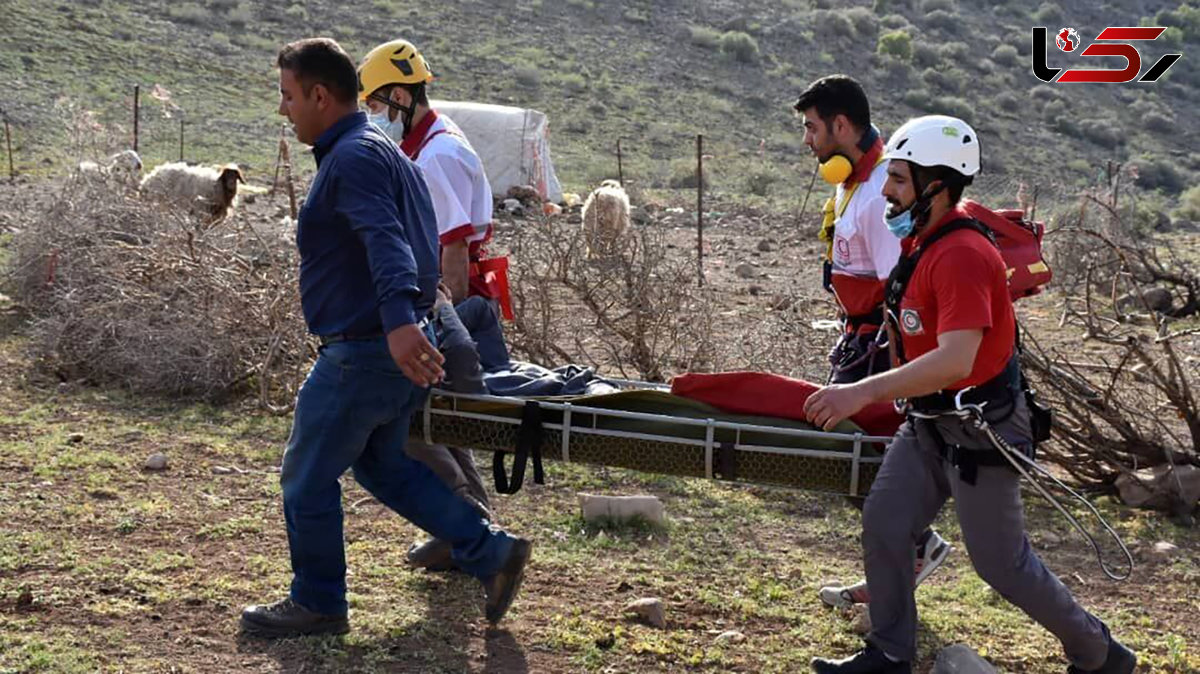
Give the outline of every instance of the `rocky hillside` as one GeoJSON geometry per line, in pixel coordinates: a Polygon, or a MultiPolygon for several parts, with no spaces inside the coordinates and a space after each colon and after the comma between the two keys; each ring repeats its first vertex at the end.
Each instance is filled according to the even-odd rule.
{"type": "MultiPolygon", "coordinates": [[[[1200,52],[1200,9],[1172,0],[1096,4],[1076,0],[985,2],[981,0],[738,0],[463,0],[412,5],[384,0],[265,2],[254,0],[197,0],[167,4],[136,0],[9,0],[0,19],[0,108],[13,123],[18,167],[24,172],[53,171],[70,161],[130,143],[132,85],[142,84],[141,148],[151,161],[178,157],[179,119],[183,119],[187,159],[243,161],[260,179],[271,171],[278,132],[273,54],[282,43],[308,35],[332,35],[356,56],[386,38],[407,36],[422,46],[440,77],[434,95],[536,107],[551,114],[555,160],[566,185],[579,189],[616,172],[615,142],[622,137],[627,175],[645,188],[668,190],[693,185],[695,133],[704,133],[716,192],[794,207],[803,194],[812,164],[788,105],[807,81],[824,74],[844,71],[864,80],[885,133],[910,116],[930,111],[962,115],[978,126],[984,139],[989,180],[1006,190],[1021,180],[1035,180],[1047,193],[1065,195],[1099,182],[1110,159],[1137,165],[1137,186],[1163,195],[1148,197],[1160,207],[1172,206],[1200,172],[1200,74],[1190,63],[1200,52]],[[1168,50],[1185,55],[1158,83],[1046,85],[1031,72],[1031,26],[1075,27],[1086,45],[1105,25],[1171,25],[1160,40],[1143,46],[1143,71],[1168,50]],[[169,105],[148,95],[156,83],[172,95],[169,105]]],[[[1063,53],[1050,44],[1051,66],[1101,65],[1104,60],[1063,53]]]]}

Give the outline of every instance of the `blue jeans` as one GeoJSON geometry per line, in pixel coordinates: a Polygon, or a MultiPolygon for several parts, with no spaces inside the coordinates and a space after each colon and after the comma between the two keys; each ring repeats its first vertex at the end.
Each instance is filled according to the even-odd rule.
{"type": "Polygon", "coordinates": [[[341,615],[347,612],[340,476],[351,467],[356,480],[381,502],[433,536],[453,544],[452,557],[460,568],[481,579],[496,574],[509,554],[514,539],[504,532],[491,529],[472,506],[457,496],[423,464],[408,457],[404,450],[412,415],[424,402],[428,390],[415,387],[393,363],[384,337],[372,340],[338,342],[323,347],[298,396],[292,431],[283,460],[281,480],[293,575],[291,598],[301,606],[320,613],[341,615]]]}

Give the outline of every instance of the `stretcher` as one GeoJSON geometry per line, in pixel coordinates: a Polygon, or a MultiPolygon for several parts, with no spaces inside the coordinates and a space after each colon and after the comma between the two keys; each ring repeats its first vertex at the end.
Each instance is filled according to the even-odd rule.
{"type": "Polygon", "coordinates": [[[665,387],[640,382],[618,381],[621,391],[599,395],[525,398],[465,394],[435,389],[414,417],[410,434],[429,443],[494,452],[501,456],[516,454],[523,474],[524,454],[533,454],[537,471],[539,458],[629,469],[644,472],[742,482],[864,496],[878,470],[883,448],[891,438],[868,435],[851,422],[844,422],[832,432],[819,431],[806,423],[784,419],[724,413],[705,403],[671,394],[665,387]]]}

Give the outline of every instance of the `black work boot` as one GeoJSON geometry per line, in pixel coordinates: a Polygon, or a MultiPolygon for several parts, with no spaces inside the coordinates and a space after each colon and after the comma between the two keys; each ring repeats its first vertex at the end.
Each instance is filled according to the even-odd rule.
{"type": "Polygon", "coordinates": [[[883,651],[871,644],[867,644],[865,648],[852,656],[841,660],[831,660],[820,658],[814,658],[811,662],[812,670],[818,674],[911,674],[912,670],[909,662],[896,662],[889,659],[883,651]]]}
{"type": "Polygon", "coordinates": [[[481,581],[484,586],[486,598],[485,611],[486,619],[495,626],[507,612],[519,590],[524,575],[525,567],[531,556],[531,542],[522,538],[516,538],[513,543],[510,553],[499,571],[494,575],[481,581]]]}
{"type": "Polygon", "coordinates": [[[410,566],[416,568],[423,568],[432,572],[441,572],[455,570],[457,567],[453,561],[451,555],[452,545],[448,542],[437,539],[430,539],[422,543],[414,543],[409,549],[406,555],[406,563],[410,566]]]}
{"type": "Polygon", "coordinates": [[[1131,650],[1110,636],[1106,659],[1104,663],[1099,669],[1091,670],[1084,670],[1073,665],[1068,668],[1068,674],[1132,674],[1135,670],[1137,663],[1137,657],[1131,650]]]}
{"type": "Polygon", "coordinates": [[[246,633],[269,638],[284,638],[308,635],[331,634],[346,634],[349,630],[347,615],[332,615],[313,612],[297,604],[290,597],[272,604],[247,606],[243,611],[241,617],[241,628],[246,633]]]}

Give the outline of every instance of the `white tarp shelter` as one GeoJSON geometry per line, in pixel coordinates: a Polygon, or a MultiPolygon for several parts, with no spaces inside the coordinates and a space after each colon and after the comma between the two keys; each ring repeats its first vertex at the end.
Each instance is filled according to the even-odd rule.
{"type": "Polygon", "coordinates": [[[482,160],[493,194],[502,198],[512,186],[532,185],[547,201],[558,202],[562,201],[562,189],[554,170],[550,155],[548,135],[548,117],[543,113],[535,110],[489,104],[433,100],[430,106],[452,119],[461,129],[482,160]]]}

